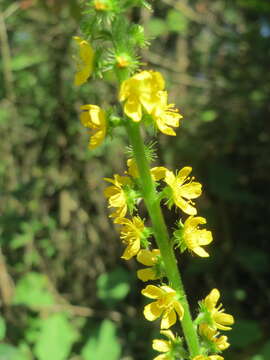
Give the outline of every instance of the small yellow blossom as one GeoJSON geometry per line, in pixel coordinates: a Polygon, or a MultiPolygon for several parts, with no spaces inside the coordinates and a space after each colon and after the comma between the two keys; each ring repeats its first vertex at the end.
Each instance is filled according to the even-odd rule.
{"type": "Polygon", "coordinates": [[[144,238],[144,222],[140,217],[136,216],[130,220],[126,218],[117,218],[114,223],[121,224],[122,226],[121,233],[120,237],[123,242],[127,246],[121,258],[126,259],[124,260],[129,260],[139,252],[141,245],[141,239],[144,238]]]}
{"type": "Polygon", "coordinates": [[[116,56],[116,63],[117,67],[121,68],[125,68],[129,66],[130,64],[130,60],[127,56],[121,55],[123,56],[118,55],[120,56],[116,56]]]}
{"type": "Polygon", "coordinates": [[[232,315],[224,313],[224,309],[222,308],[222,304],[221,304],[216,307],[216,305],[220,297],[220,293],[217,289],[213,289],[210,293],[201,303],[201,305],[202,309],[206,310],[209,316],[210,320],[210,326],[214,329],[227,330],[231,330],[230,324],[231,326],[234,322],[234,319],[232,315]]]}
{"type": "Polygon", "coordinates": [[[116,208],[116,211],[109,216],[111,217],[118,218],[118,217],[122,218],[126,215],[128,207],[127,202],[127,197],[125,193],[124,187],[131,184],[131,182],[130,178],[125,176],[121,176],[116,174],[115,176],[114,174],[114,179],[109,178],[105,178],[103,179],[113,184],[112,186],[107,187],[104,191],[104,193],[105,197],[109,199],[109,208],[112,207],[116,208]]]}
{"type": "Polygon", "coordinates": [[[230,345],[227,340],[228,340],[228,337],[223,335],[221,336],[219,336],[219,332],[218,332],[214,329],[208,326],[208,324],[204,323],[199,325],[199,331],[200,335],[207,339],[208,341],[212,342],[218,351],[223,351],[227,349],[230,345]]]}
{"type": "Polygon", "coordinates": [[[144,289],[142,290],[142,294],[147,297],[153,299],[157,300],[149,304],[144,307],[144,315],[147,320],[152,321],[156,320],[160,315],[162,318],[161,325],[161,329],[167,329],[174,325],[177,318],[176,313],[181,321],[184,315],[184,311],[183,307],[179,301],[176,291],[168,286],[162,286],[158,287],[153,285],[149,285],[144,289]]]}
{"type": "Polygon", "coordinates": [[[108,9],[108,5],[103,1],[98,0],[94,0],[94,6],[97,11],[103,11],[108,9]]]}
{"type": "Polygon", "coordinates": [[[138,122],[141,120],[144,110],[149,114],[152,112],[158,101],[157,95],[158,91],[163,90],[165,85],[164,80],[162,76],[159,72],[149,71],[141,71],[130,78],[124,81],[121,85],[119,96],[120,101],[125,101],[124,107],[124,111],[126,115],[134,121],[138,122]]]}
{"type": "Polygon", "coordinates": [[[137,261],[141,263],[146,266],[150,266],[150,268],[142,269],[141,269],[137,271],[137,275],[140,280],[145,281],[154,280],[160,278],[160,272],[158,268],[156,268],[156,266],[161,260],[160,255],[160,251],[159,249],[147,250],[149,249],[144,249],[139,251],[137,255],[137,261]]]}
{"type": "Polygon", "coordinates": [[[158,128],[161,132],[167,135],[175,136],[176,134],[172,127],[179,127],[179,121],[182,117],[183,116],[178,113],[178,110],[174,108],[174,104],[169,104],[167,103],[168,97],[168,95],[166,91],[159,91],[157,94],[158,101],[157,102],[151,113],[153,120],[155,121],[158,128]]]}
{"type": "Polygon", "coordinates": [[[198,182],[194,182],[192,178],[189,177],[190,172],[192,171],[192,167],[185,167],[180,170],[176,176],[174,175],[172,171],[167,171],[164,181],[168,184],[171,189],[171,194],[169,200],[169,207],[174,203],[178,207],[184,212],[189,215],[197,215],[197,210],[193,205],[195,204],[190,200],[200,196],[202,191],[201,190],[202,185],[198,182]]]}
{"type": "Polygon", "coordinates": [[[160,339],[154,339],[152,345],[153,349],[162,353],[163,353],[154,358],[153,360],[170,360],[175,358],[174,356],[174,352],[177,352],[177,344],[181,344],[181,340],[177,337],[175,337],[175,336],[171,330],[164,330],[160,332],[160,333],[168,338],[168,340],[160,339]]]}
{"type": "Polygon", "coordinates": [[[96,105],[92,105],[88,104],[89,105],[85,105],[81,106],[81,110],[83,110],[80,117],[81,123],[86,127],[91,129],[90,132],[91,137],[90,138],[89,145],[89,149],[94,149],[100,145],[103,141],[106,135],[107,127],[106,115],[104,111],[100,107],[96,105]]]}
{"type": "Polygon", "coordinates": [[[74,82],[75,86],[79,86],[86,82],[87,80],[91,75],[93,71],[94,51],[89,42],[83,39],[78,36],[74,36],[73,38],[77,43],[79,46],[79,58],[77,61],[77,71],[75,75],[74,82]]]}
{"type": "Polygon", "coordinates": [[[224,360],[224,358],[222,356],[216,355],[205,356],[203,355],[199,355],[195,356],[192,360],[224,360]]]}
{"type": "Polygon", "coordinates": [[[199,225],[206,223],[206,219],[202,217],[197,217],[189,216],[186,220],[184,224],[182,229],[175,231],[174,234],[176,237],[176,241],[179,235],[179,241],[181,250],[183,251],[187,248],[192,251],[196,254],[201,257],[209,257],[209,254],[204,250],[202,246],[207,245],[213,240],[211,231],[204,229],[199,229],[199,225]]]}

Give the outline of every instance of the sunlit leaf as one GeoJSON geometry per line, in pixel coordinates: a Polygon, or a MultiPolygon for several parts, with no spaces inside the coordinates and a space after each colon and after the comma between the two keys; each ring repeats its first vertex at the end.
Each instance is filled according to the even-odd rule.
{"type": "Polygon", "coordinates": [[[72,346],[77,337],[77,333],[73,327],[70,323],[66,314],[62,313],[58,313],[52,315],[46,319],[41,322],[40,333],[34,348],[35,355],[37,356],[38,360],[66,360],[70,352],[72,346]]]}
{"type": "Polygon", "coordinates": [[[24,276],[17,282],[15,290],[15,294],[13,300],[13,304],[23,304],[32,307],[46,306],[54,304],[54,299],[48,288],[47,278],[42,274],[34,272],[30,272],[24,276]]]}
{"type": "Polygon", "coordinates": [[[83,360],[93,360],[91,359],[100,360],[108,359],[113,360],[120,360],[121,347],[117,338],[116,333],[116,328],[113,322],[109,320],[104,320],[100,326],[94,334],[90,335],[90,338],[87,342],[82,351],[83,360]]]}

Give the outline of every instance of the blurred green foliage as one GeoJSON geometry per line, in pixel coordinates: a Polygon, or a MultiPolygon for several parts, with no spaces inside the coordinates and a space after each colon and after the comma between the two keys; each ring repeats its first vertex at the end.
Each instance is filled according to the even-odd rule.
{"type": "MultiPolygon", "coordinates": [[[[78,25],[81,11],[77,0],[26,0],[16,1],[2,0],[0,6],[0,134],[0,271],[1,312],[0,321],[0,360],[104,360],[139,360],[152,358],[151,340],[158,335],[157,326],[144,320],[142,314],[144,300],[140,294],[141,284],[135,278],[136,261],[124,262],[119,259],[122,249],[118,236],[107,216],[106,204],[102,194],[104,188],[103,177],[124,171],[126,138],[123,131],[92,153],[87,150],[88,135],[78,122],[78,111],[81,104],[113,105],[116,101],[115,84],[108,74],[107,83],[93,79],[79,90],[73,86],[74,69],[72,36],[79,33],[78,25]]],[[[268,0],[217,0],[167,1],[153,3],[153,12],[136,9],[129,15],[146,27],[148,37],[153,38],[152,46],[141,54],[148,67],[162,71],[167,79],[171,99],[181,110],[185,118],[176,138],[159,135],[159,164],[178,169],[185,165],[192,165],[196,176],[204,185],[204,196],[199,203],[200,213],[207,218],[215,237],[208,260],[183,255],[180,263],[192,307],[214,287],[221,289],[225,309],[236,317],[236,325],[230,335],[232,346],[225,356],[232,360],[270,360],[269,325],[269,219],[270,145],[269,118],[270,74],[269,70],[270,50],[270,6],[268,0]]],[[[169,224],[174,226],[177,218],[165,212],[169,224]]]]}

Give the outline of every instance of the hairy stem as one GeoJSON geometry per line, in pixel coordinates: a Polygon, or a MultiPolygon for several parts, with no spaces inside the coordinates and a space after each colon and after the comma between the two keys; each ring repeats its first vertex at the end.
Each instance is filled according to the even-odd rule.
{"type": "Polygon", "coordinates": [[[178,268],[177,263],[169,237],[168,231],[164,219],[154,184],[151,177],[149,165],[146,156],[145,149],[140,130],[139,124],[135,123],[128,119],[126,123],[126,127],[130,142],[132,146],[140,177],[139,176],[142,189],[144,200],[151,219],[157,244],[160,250],[165,266],[167,276],[171,285],[181,296],[181,303],[184,309],[184,316],[182,322],[183,331],[184,333],[191,357],[197,356],[200,352],[198,337],[194,326],[192,320],[186,295],[178,268]]]}

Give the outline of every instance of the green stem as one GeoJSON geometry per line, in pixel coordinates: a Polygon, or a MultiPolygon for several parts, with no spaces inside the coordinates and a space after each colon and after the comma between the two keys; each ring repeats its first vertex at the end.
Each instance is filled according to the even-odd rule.
{"type": "Polygon", "coordinates": [[[152,180],[149,165],[146,156],[145,149],[140,130],[139,124],[132,122],[129,118],[127,120],[126,126],[130,142],[132,146],[140,177],[144,200],[151,219],[157,244],[160,250],[162,258],[164,262],[167,276],[172,286],[181,296],[181,303],[184,309],[184,316],[182,322],[183,330],[190,354],[191,358],[200,354],[200,348],[197,334],[193,324],[188,303],[183,285],[172,246],[171,246],[167,229],[160,206],[154,184],[152,180]]]}

